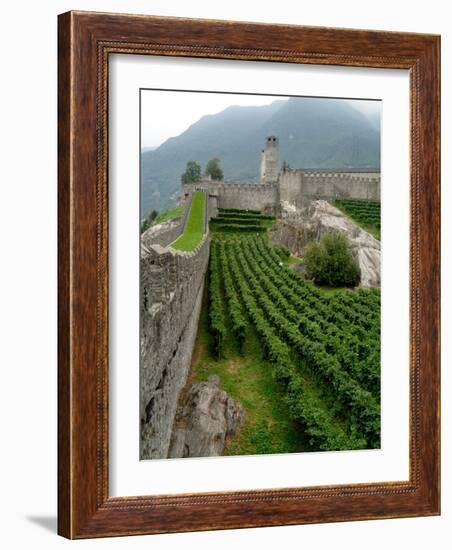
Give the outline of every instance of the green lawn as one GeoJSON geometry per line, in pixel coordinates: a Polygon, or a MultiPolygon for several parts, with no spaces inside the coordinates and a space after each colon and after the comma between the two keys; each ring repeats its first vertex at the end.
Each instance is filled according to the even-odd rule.
{"type": "Polygon", "coordinates": [[[179,238],[170,245],[172,248],[183,251],[193,251],[203,238],[205,226],[205,215],[206,193],[198,191],[194,193],[185,231],[179,238]]]}
{"type": "Polygon", "coordinates": [[[287,265],[288,267],[300,264],[302,262],[301,258],[298,257],[291,254],[287,260],[287,265]]]}

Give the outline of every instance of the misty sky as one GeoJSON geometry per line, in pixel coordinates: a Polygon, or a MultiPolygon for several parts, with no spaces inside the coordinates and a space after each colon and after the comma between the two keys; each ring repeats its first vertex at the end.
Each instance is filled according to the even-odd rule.
{"type": "MultiPolygon", "coordinates": [[[[216,114],[232,105],[252,106],[267,105],[276,100],[287,99],[283,97],[235,94],[192,92],[141,90],[141,143],[142,147],[157,147],[169,138],[180,134],[203,116],[210,114],[216,114]]],[[[381,101],[365,100],[344,100],[365,114],[380,113],[381,101]]],[[[325,97],[324,101],[331,101],[325,97]]]]}

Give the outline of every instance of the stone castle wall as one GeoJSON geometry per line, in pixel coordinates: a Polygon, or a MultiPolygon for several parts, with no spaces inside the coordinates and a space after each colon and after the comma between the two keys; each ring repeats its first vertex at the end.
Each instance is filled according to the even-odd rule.
{"type": "Polygon", "coordinates": [[[147,247],[158,244],[163,247],[166,247],[175,241],[183,232],[186,226],[191,204],[191,199],[186,205],[183,213],[180,218],[170,220],[159,225],[152,226],[141,235],[141,242],[147,247]]]}
{"type": "Polygon", "coordinates": [[[201,190],[208,192],[210,210],[219,208],[259,209],[263,212],[277,215],[280,209],[280,201],[286,201],[300,208],[307,206],[312,200],[323,199],[331,202],[338,198],[350,198],[380,201],[380,173],[373,171],[340,171],[324,170],[312,171],[287,169],[280,172],[278,183],[260,183],[226,182],[203,180],[195,184],[183,185],[183,202],[190,201],[194,191],[201,190]]]}
{"type": "Polygon", "coordinates": [[[279,205],[279,193],[277,184],[246,183],[238,182],[223,182],[203,180],[195,184],[183,185],[183,192],[185,200],[189,200],[194,191],[199,190],[203,190],[207,192],[209,198],[209,202],[219,208],[259,209],[264,212],[275,213],[279,205]]]}
{"type": "Polygon", "coordinates": [[[177,220],[171,220],[162,224],[152,226],[141,235],[141,242],[147,247],[158,244],[163,247],[165,247],[176,240],[182,233],[184,226],[184,219],[181,218],[177,220]]]}
{"type": "Polygon", "coordinates": [[[167,458],[179,393],[185,384],[189,370],[202,302],[205,275],[207,270],[210,245],[210,239],[207,232],[202,241],[193,252],[183,252],[155,245],[146,246],[142,243],[140,268],[141,272],[140,316],[141,352],[140,379],[141,459],[160,458],[167,458]]]}
{"type": "Polygon", "coordinates": [[[326,199],[345,198],[365,199],[379,201],[380,199],[380,177],[371,177],[352,174],[335,174],[331,175],[319,174],[304,174],[302,194],[310,198],[317,199],[322,198],[326,199]]]}
{"type": "Polygon", "coordinates": [[[294,204],[298,205],[301,201],[302,183],[301,179],[299,175],[296,171],[287,171],[280,174],[280,178],[279,182],[280,188],[280,196],[281,200],[294,204]]]}
{"type": "Polygon", "coordinates": [[[299,207],[305,206],[313,200],[322,199],[330,201],[339,198],[348,198],[372,200],[380,201],[380,174],[376,172],[349,172],[289,170],[281,171],[279,178],[280,195],[281,201],[286,201],[299,207]]]}

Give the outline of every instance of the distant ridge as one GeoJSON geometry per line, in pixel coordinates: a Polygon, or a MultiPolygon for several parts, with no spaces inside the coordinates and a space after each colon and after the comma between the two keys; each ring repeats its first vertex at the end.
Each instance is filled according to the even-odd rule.
{"type": "Polygon", "coordinates": [[[204,116],[180,135],[169,139],[156,149],[141,152],[141,215],[145,215],[151,208],[162,211],[173,206],[180,191],[180,177],[188,160],[193,160],[204,166],[208,160],[214,157],[220,158],[226,180],[259,181],[260,152],[266,136],[276,134],[279,138],[280,162],[287,161],[292,168],[325,169],[380,169],[380,133],[377,124],[345,101],[314,98],[291,98],[287,100],[277,100],[266,106],[232,106],[215,115],[204,116]]]}

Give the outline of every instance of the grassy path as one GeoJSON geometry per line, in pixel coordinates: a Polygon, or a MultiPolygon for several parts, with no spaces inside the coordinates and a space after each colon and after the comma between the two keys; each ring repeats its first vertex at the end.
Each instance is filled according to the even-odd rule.
{"type": "Polygon", "coordinates": [[[197,336],[194,349],[189,383],[205,381],[211,373],[220,376],[222,388],[233,398],[239,401],[245,409],[245,417],[238,434],[229,442],[225,451],[225,455],[240,455],[303,452],[309,450],[308,444],[296,423],[290,418],[284,398],[284,394],[279,384],[273,377],[271,364],[263,359],[260,345],[255,332],[249,329],[242,354],[239,353],[234,340],[229,333],[224,346],[225,351],[223,359],[217,360],[211,356],[212,342],[208,327],[208,316],[207,293],[205,292],[197,336]]]}
{"type": "Polygon", "coordinates": [[[172,248],[183,251],[193,251],[202,239],[204,234],[205,228],[206,204],[206,193],[198,191],[194,193],[189,213],[186,227],[182,235],[170,245],[172,248]]]}

